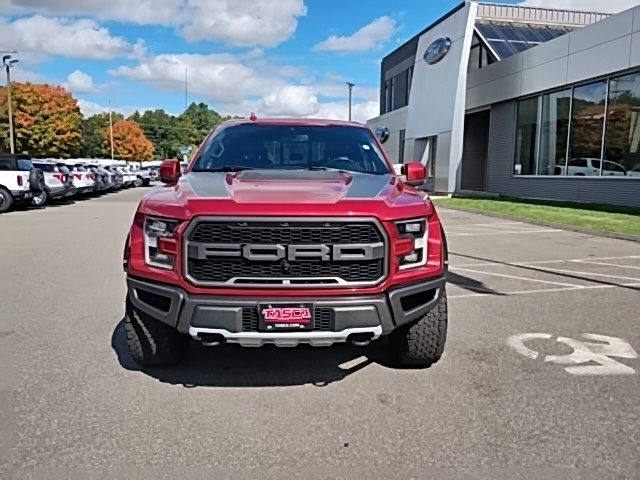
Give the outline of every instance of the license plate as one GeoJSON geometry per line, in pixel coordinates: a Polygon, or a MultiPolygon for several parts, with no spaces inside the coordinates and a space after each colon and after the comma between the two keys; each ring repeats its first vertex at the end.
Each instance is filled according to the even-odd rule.
{"type": "Polygon", "coordinates": [[[259,322],[260,330],[265,331],[300,330],[311,330],[313,327],[313,304],[308,303],[302,304],[270,304],[266,303],[258,305],[259,322]]]}

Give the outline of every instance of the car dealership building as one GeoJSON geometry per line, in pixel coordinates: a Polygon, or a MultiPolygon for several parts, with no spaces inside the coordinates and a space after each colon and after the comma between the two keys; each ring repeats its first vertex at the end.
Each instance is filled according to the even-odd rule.
{"type": "Polygon", "coordinates": [[[426,189],[437,192],[481,191],[510,196],[640,206],[640,6],[617,14],[611,14],[472,2],[464,2],[384,58],[381,65],[380,116],[367,122],[373,129],[387,127],[390,136],[383,146],[395,164],[421,160],[430,174],[426,189]]]}

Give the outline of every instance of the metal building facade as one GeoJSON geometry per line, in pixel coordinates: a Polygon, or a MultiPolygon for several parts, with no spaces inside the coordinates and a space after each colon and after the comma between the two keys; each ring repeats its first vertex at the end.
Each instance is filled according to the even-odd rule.
{"type": "MultiPolygon", "coordinates": [[[[522,148],[522,129],[519,125],[518,106],[523,99],[539,97],[538,122],[549,92],[579,89],[581,85],[604,79],[609,94],[610,79],[637,72],[640,87],[640,6],[612,16],[602,13],[465,2],[384,58],[381,71],[381,115],[367,123],[373,128],[384,126],[390,129],[391,135],[385,149],[394,162],[421,161],[427,165],[430,176],[427,186],[431,190],[450,193],[464,190],[478,190],[518,197],[580,201],[640,206],[640,170],[629,171],[616,177],[605,176],[607,165],[616,163],[606,161],[605,138],[610,107],[604,106],[600,176],[570,175],[575,169],[567,146],[565,165],[552,165],[539,176],[538,162],[541,131],[549,136],[547,122],[537,123],[535,165],[526,167],[536,171],[525,173],[514,159],[522,148]],[[431,46],[444,38],[449,40],[448,49],[442,59],[430,64],[425,59],[431,46]]],[[[638,137],[631,148],[640,146],[640,110],[626,113],[637,117],[638,137]]],[[[570,126],[553,134],[558,136],[577,124],[571,119],[570,126]]],[[[578,99],[572,97],[571,103],[579,106],[578,99]]],[[[597,160],[590,160],[589,166],[598,164],[597,160]]],[[[558,163],[563,156],[557,152],[558,163]]]]}

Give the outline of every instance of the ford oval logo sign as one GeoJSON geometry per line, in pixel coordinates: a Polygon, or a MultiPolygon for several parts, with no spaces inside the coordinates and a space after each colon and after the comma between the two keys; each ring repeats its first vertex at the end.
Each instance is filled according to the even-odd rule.
{"type": "Polygon", "coordinates": [[[448,52],[450,48],[452,43],[450,37],[441,37],[432,42],[427,48],[424,54],[423,59],[429,64],[434,64],[440,61],[448,52]]]}

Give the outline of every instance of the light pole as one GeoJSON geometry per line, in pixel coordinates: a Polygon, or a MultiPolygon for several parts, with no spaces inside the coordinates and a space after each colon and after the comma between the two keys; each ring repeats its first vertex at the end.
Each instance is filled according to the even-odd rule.
{"type": "Polygon", "coordinates": [[[348,118],[350,122],[352,119],[352,90],[355,85],[355,84],[350,82],[346,82],[347,86],[348,86],[349,98],[349,103],[348,118]]]}
{"type": "Polygon", "coordinates": [[[3,58],[3,63],[6,69],[7,85],[7,91],[8,111],[9,121],[10,143],[10,153],[15,154],[14,132],[12,110],[11,84],[10,71],[11,67],[19,61],[16,59],[11,60],[11,55],[4,55],[3,58]]]}
{"type": "Polygon", "coordinates": [[[111,160],[114,161],[114,148],[113,129],[112,114],[112,110],[111,105],[116,101],[113,99],[108,99],[109,109],[109,118],[110,136],[111,156],[111,160]]]}

